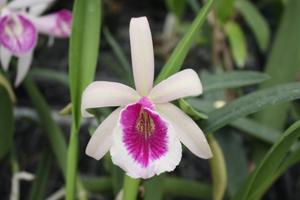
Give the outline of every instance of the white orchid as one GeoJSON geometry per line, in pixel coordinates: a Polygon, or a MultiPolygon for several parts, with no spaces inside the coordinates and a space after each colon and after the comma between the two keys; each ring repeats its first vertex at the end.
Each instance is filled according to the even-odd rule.
{"type": "Polygon", "coordinates": [[[127,174],[133,178],[148,178],[166,171],[173,171],[180,161],[182,153],[181,142],[193,153],[198,157],[206,159],[212,156],[211,151],[204,134],[194,121],[182,111],[174,105],[168,102],[181,98],[189,96],[199,96],[202,92],[202,85],[196,72],[191,69],[184,70],[175,74],[153,87],[154,71],[154,58],[152,40],[149,24],[146,17],[132,18],[130,25],[130,40],[133,71],[136,90],[120,83],[101,81],[97,81],[90,84],[83,93],[82,100],[82,115],[85,117],[92,117],[86,110],[92,108],[120,106],[105,119],[96,130],[89,142],[86,149],[86,154],[98,160],[110,151],[113,163],[121,167],[127,174]]]}
{"type": "Polygon", "coordinates": [[[0,56],[1,64],[4,70],[8,70],[9,64],[12,56],[16,56],[18,58],[17,73],[15,84],[16,86],[20,84],[26,75],[32,62],[33,52],[37,42],[37,37],[38,33],[46,34],[46,35],[54,37],[69,37],[71,30],[71,26],[72,16],[70,11],[62,10],[55,13],[43,16],[39,16],[52,4],[54,0],[13,0],[8,3],[3,0],[0,3],[1,18],[0,19],[0,56]]]}

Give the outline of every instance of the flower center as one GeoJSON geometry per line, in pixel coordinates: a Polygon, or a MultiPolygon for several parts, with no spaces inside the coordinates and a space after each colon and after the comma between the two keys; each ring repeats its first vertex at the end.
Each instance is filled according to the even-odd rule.
{"type": "Polygon", "coordinates": [[[152,118],[151,117],[148,112],[147,112],[142,108],[139,114],[139,116],[137,120],[136,127],[136,128],[140,134],[144,135],[146,138],[150,136],[152,136],[151,135],[155,129],[155,125],[152,118]]]}

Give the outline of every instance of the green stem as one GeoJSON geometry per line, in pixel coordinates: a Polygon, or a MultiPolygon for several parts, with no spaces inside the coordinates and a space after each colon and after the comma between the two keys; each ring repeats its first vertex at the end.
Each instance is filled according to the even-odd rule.
{"type": "Polygon", "coordinates": [[[122,200],[135,200],[137,197],[138,191],[140,180],[141,179],[134,179],[126,175],[125,174],[124,179],[123,192],[123,196],[122,200]]]}
{"type": "Polygon", "coordinates": [[[76,177],[77,172],[78,152],[78,143],[79,145],[78,138],[78,129],[75,124],[76,123],[72,123],[70,139],[69,144],[67,160],[67,167],[66,186],[66,198],[67,200],[71,200],[75,199],[75,195],[76,177]]]}

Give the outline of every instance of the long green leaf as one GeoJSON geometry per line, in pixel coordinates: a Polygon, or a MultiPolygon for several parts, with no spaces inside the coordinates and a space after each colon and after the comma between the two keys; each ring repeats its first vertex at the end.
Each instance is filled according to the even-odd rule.
{"type": "Polygon", "coordinates": [[[11,149],[13,141],[14,126],[13,105],[8,92],[1,84],[0,87],[0,136],[0,161],[11,149]]]}
{"type": "Polygon", "coordinates": [[[80,121],[80,112],[81,96],[82,92],[85,88],[94,78],[98,55],[100,33],[101,21],[101,0],[76,0],[74,4],[73,13],[73,19],[72,32],[70,40],[69,59],[70,66],[69,69],[69,79],[71,91],[71,96],[73,116],[74,122],[78,128],[80,121]]]}
{"type": "MultiPolygon", "coordinates": [[[[265,73],[269,75],[271,79],[262,84],[262,88],[271,87],[271,86],[298,80],[297,77],[300,72],[300,36],[300,11],[300,0],[289,0],[286,6],[284,14],[282,18],[280,26],[275,38],[270,55],[267,62],[265,73]]],[[[288,108],[289,110],[289,104],[284,104],[277,107],[272,107],[263,111],[257,115],[259,121],[269,126],[279,129],[283,129],[287,118],[288,108]]]]}
{"type": "MultiPolygon", "coordinates": [[[[49,141],[52,150],[55,156],[59,166],[65,178],[66,178],[66,171],[67,149],[67,145],[65,140],[64,135],[61,129],[52,117],[50,108],[34,82],[30,78],[26,78],[23,83],[26,91],[36,109],[37,112],[40,119],[41,126],[45,133],[49,141]]],[[[78,187],[83,197],[79,199],[83,199],[86,197],[84,196],[85,192],[81,186],[80,180],[77,180],[78,187]]]]}
{"type": "Polygon", "coordinates": [[[236,133],[231,130],[228,130],[224,135],[222,132],[218,132],[218,133],[214,135],[218,142],[223,152],[226,165],[227,175],[227,189],[229,196],[233,196],[237,191],[240,187],[241,184],[245,181],[248,174],[248,166],[246,158],[246,154],[241,135],[240,135],[236,133]]]}
{"type": "Polygon", "coordinates": [[[30,70],[29,74],[34,80],[43,81],[51,81],[60,83],[65,86],[68,87],[69,87],[69,83],[68,76],[67,74],[57,70],[40,68],[35,68],[30,70]]]}
{"type": "Polygon", "coordinates": [[[242,131],[246,132],[250,135],[256,138],[262,140],[260,141],[266,142],[272,144],[277,140],[280,135],[280,131],[278,131],[278,130],[260,123],[257,121],[252,119],[246,118],[240,118],[230,123],[230,125],[242,131]]]}
{"type": "Polygon", "coordinates": [[[81,178],[84,188],[88,191],[92,193],[96,193],[111,192],[113,191],[112,184],[112,179],[109,177],[91,177],[81,176],[81,178]]]}
{"type": "Polygon", "coordinates": [[[231,53],[235,62],[236,63],[238,67],[243,67],[245,64],[247,56],[247,44],[245,36],[242,30],[238,24],[232,21],[230,21],[226,23],[224,28],[227,36],[229,40],[231,53]]]}
{"type": "Polygon", "coordinates": [[[236,6],[254,34],[259,46],[262,51],[265,51],[268,47],[270,39],[270,28],[267,22],[257,9],[255,5],[250,1],[246,0],[239,0],[237,1],[236,2],[236,6]]]}
{"type": "Polygon", "coordinates": [[[211,112],[208,116],[208,120],[204,121],[202,126],[207,133],[213,132],[224,126],[229,123],[241,117],[243,117],[256,112],[265,108],[265,107],[294,100],[300,98],[300,83],[294,83],[290,84],[286,84],[265,89],[257,91],[242,97],[232,102],[221,108],[211,112]]]}
{"type": "Polygon", "coordinates": [[[39,163],[35,177],[35,178],[30,194],[30,200],[41,200],[45,199],[46,192],[47,186],[49,179],[50,172],[53,161],[52,156],[49,151],[44,151],[44,154],[43,152],[42,157],[39,163]]]}
{"type": "Polygon", "coordinates": [[[206,17],[210,10],[213,4],[214,0],[208,0],[205,5],[198,14],[188,30],[175,49],[165,65],[162,69],[156,80],[156,84],[157,83],[163,80],[169,76],[179,71],[189,50],[193,44],[195,38],[199,32],[200,27],[201,27],[204,22],[206,17]]]}
{"type": "Polygon", "coordinates": [[[101,0],[75,0],[73,11],[73,16],[72,32],[70,41],[69,58],[70,67],[69,68],[69,75],[72,109],[72,120],[71,133],[69,141],[67,164],[66,194],[66,199],[71,200],[75,199],[76,174],[77,172],[78,148],[78,135],[81,117],[80,110],[82,93],[86,86],[93,80],[95,72],[97,61],[99,47],[101,20],[101,0]]]}
{"type": "MultiPolygon", "coordinates": [[[[199,182],[199,181],[186,180],[181,178],[171,177],[166,177],[163,182],[163,193],[167,196],[178,196],[194,198],[198,199],[201,198],[205,199],[209,199],[211,198],[212,188],[209,184],[199,182]]],[[[162,183],[158,181],[157,186],[158,188],[162,183]]]]}
{"type": "Polygon", "coordinates": [[[287,129],[279,139],[272,147],[268,152],[259,165],[250,177],[245,186],[243,186],[240,192],[238,192],[234,199],[239,200],[252,200],[257,199],[257,197],[261,195],[260,191],[265,189],[265,185],[269,185],[269,181],[273,179],[274,175],[278,170],[290,148],[295,141],[299,138],[300,134],[300,120],[292,125],[289,129],[287,129]]]}
{"type": "MultiPolygon", "coordinates": [[[[239,119],[233,121],[229,123],[229,125],[237,129],[246,133],[251,136],[261,140],[261,141],[273,144],[279,136],[281,132],[277,130],[261,123],[256,120],[248,118],[237,118],[239,119]]],[[[213,112],[211,111],[216,110],[212,102],[201,100],[197,98],[189,98],[191,99],[187,99],[187,101],[191,107],[197,110],[195,111],[200,110],[206,113],[213,112]]]]}
{"type": "Polygon", "coordinates": [[[151,178],[151,179],[146,181],[144,185],[145,190],[145,194],[144,199],[147,200],[160,200],[165,198],[163,197],[188,197],[198,199],[210,199],[212,195],[212,189],[211,185],[197,181],[190,180],[174,177],[167,176],[163,174],[156,177],[151,178]]]}
{"type": "Polygon", "coordinates": [[[206,75],[201,77],[201,78],[203,85],[204,92],[218,90],[222,90],[232,88],[236,88],[260,83],[269,79],[270,78],[266,75],[262,73],[253,71],[234,71],[232,72],[225,72],[221,74],[215,74],[211,75],[207,74],[206,75]]]}
{"type": "Polygon", "coordinates": [[[58,164],[62,171],[65,176],[66,169],[67,149],[67,145],[61,129],[51,116],[51,111],[47,103],[40,92],[35,84],[31,79],[28,78],[24,80],[23,84],[25,88],[26,92],[30,98],[32,103],[36,109],[37,112],[40,120],[41,126],[45,133],[48,139],[51,146],[52,151],[53,151],[58,163],[58,164]]]}

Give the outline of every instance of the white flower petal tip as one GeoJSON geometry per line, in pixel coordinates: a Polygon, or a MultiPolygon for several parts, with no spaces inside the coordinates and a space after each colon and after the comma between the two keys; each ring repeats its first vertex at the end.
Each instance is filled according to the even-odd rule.
{"type": "Polygon", "coordinates": [[[12,53],[7,49],[1,46],[0,47],[0,60],[2,67],[5,70],[3,71],[7,71],[9,67],[10,62],[12,57],[12,53]]]}
{"type": "Polygon", "coordinates": [[[33,50],[32,50],[27,53],[21,56],[19,56],[17,68],[17,73],[15,83],[15,87],[18,87],[25,78],[30,68],[31,62],[32,64],[33,54],[33,50]]]}
{"type": "Polygon", "coordinates": [[[66,38],[70,36],[71,32],[72,18],[72,13],[68,10],[64,9],[52,14],[47,15],[40,17],[32,17],[32,20],[36,27],[37,27],[38,31],[46,35],[62,38],[66,38]]]}
{"type": "Polygon", "coordinates": [[[130,37],[131,54],[132,62],[133,72],[135,84],[137,90],[141,96],[147,96],[153,85],[154,73],[154,58],[152,38],[150,28],[148,21],[146,17],[141,17],[137,18],[132,18],[130,22],[130,31],[129,29],[130,37]]]}
{"type": "Polygon", "coordinates": [[[202,85],[200,79],[198,75],[194,70],[190,69],[186,69],[186,70],[181,71],[171,76],[165,80],[161,82],[152,89],[149,95],[149,97],[153,102],[158,103],[164,103],[181,98],[189,96],[197,96],[201,94],[202,94],[203,90],[202,85]]]}
{"type": "Polygon", "coordinates": [[[180,162],[182,153],[181,144],[176,135],[173,126],[167,121],[160,116],[155,111],[148,107],[149,103],[143,104],[144,100],[128,106],[121,111],[119,122],[113,134],[113,144],[110,151],[113,163],[121,167],[125,171],[127,175],[133,178],[149,178],[155,175],[158,175],[164,172],[168,172],[173,171],[180,162]]]}
{"type": "Polygon", "coordinates": [[[12,15],[7,15],[1,18],[0,21],[0,42],[3,46],[9,50],[15,55],[21,55],[31,50],[35,47],[37,40],[37,31],[34,25],[27,19],[23,16],[22,15],[10,14],[12,15]]]}
{"type": "Polygon", "coordinates": [[[135,90],[127,86],[120,83],[112,82],[101,81],[97,81],[92,83],[83,91],[82,97],[81,110],[83,118],[84,117],[89,117],[93,116],[86,111],[86,110],[92,108],[108,107],[121,106],[125,106],[138,100],[140,97],[135,90]]]}
{"type": "Polygon", "coordinates": [[[178,137],[181,142],[194,154],[199,157],[204,159],[208,159],[212,157],[213,156],[209,145],[203,132],[202,131],[193,120],[178,108],[174,105],[170,103],[166,103],[168,104],[162,104],[158,106],[157,107],[158,111],[167,119],[171,122],[175,129],[178,137]]]}
{"type": "Polygon", "coordinates": [[[86,149],[85,153],[89,156],[97,160],[101,159],[109,150],[111,148],[112,142],[112,133],[117,123],[121,109],[122,108],[118,108],[109,115],[99,126],[91,138],[86,148],[86,149]]]}

